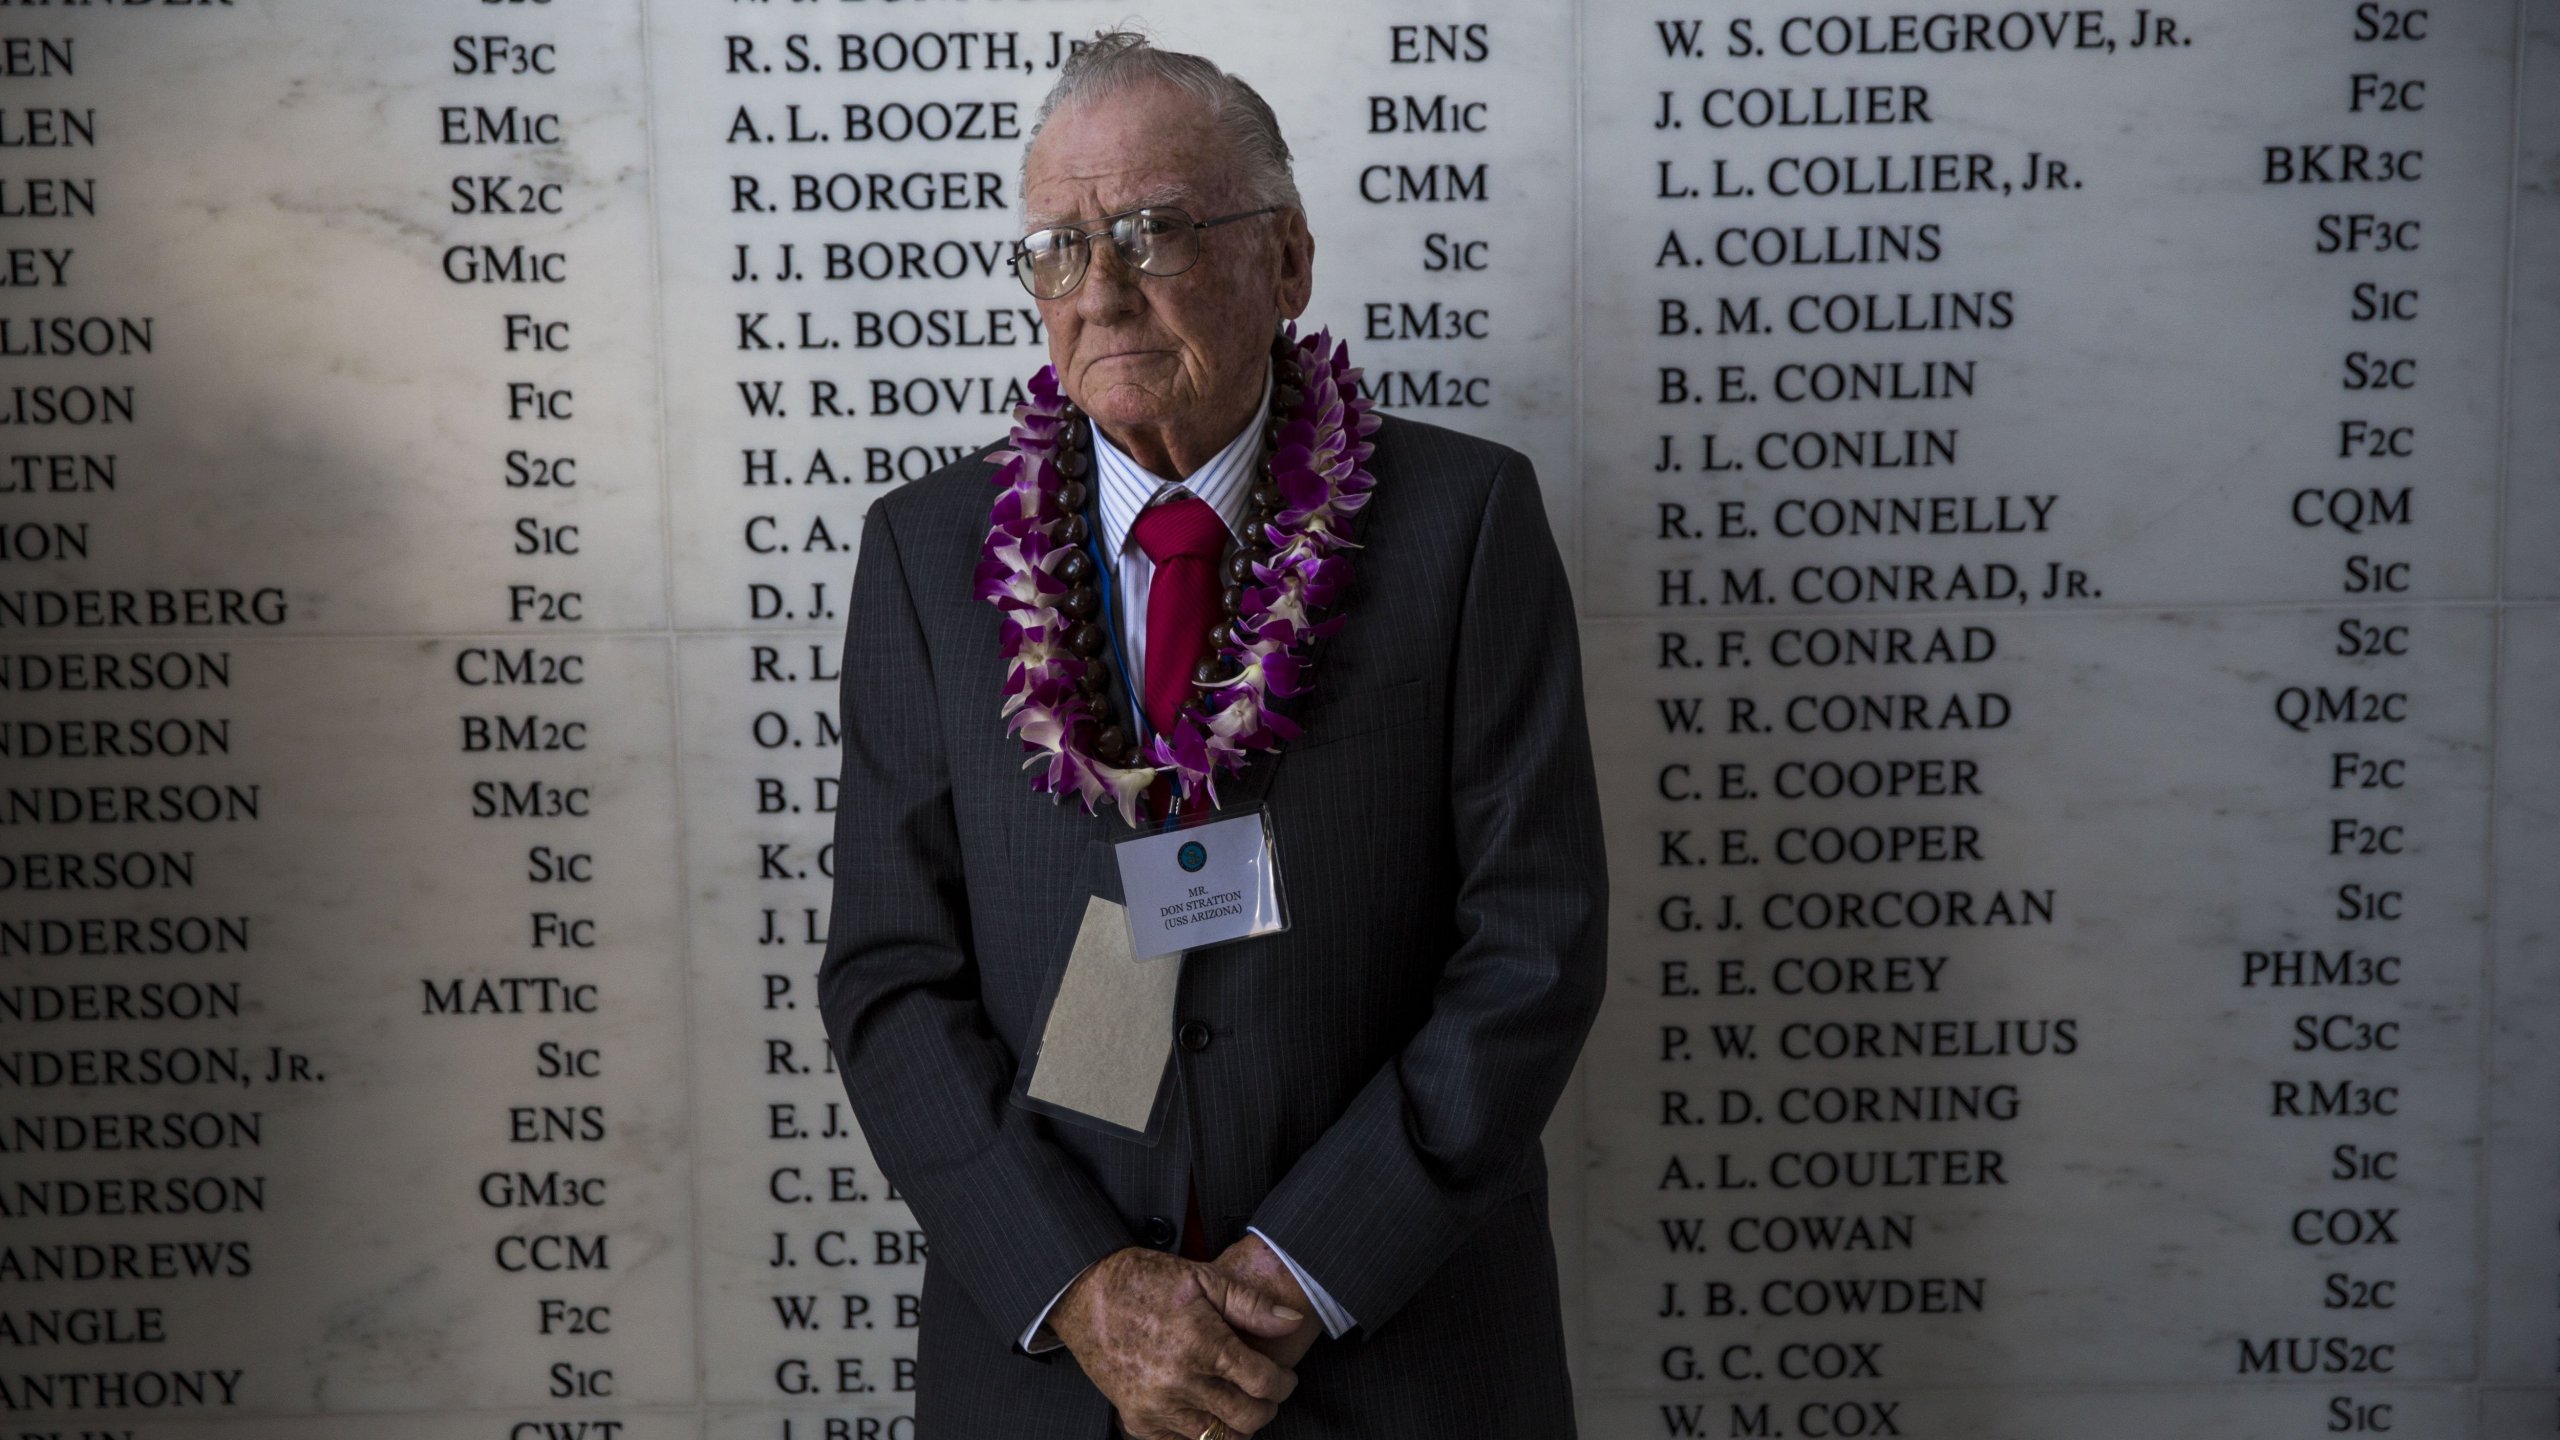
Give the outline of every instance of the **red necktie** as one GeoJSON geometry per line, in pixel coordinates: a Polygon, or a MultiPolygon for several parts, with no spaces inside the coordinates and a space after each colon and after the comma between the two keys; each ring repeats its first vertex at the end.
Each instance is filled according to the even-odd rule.
{"type": "Polygon", "coordinates": [[[1170,733],[1181,710],[1194,692],[1192,674],[1207,646],[1208,628],[1216,613],[1218,566],[1230,535],[1223,521],[1211,506],[1192,495],[1181,494],[1143,510],[1132,528],[1132,536],[1155,565],[1148,601],[1143,705],[1149,721],[1158,734],[1170,733]]]}
{"type": "MultiPolygon", "coordinates": [[[[1208,646],[1208,628],[1218,595],[1218,565],[1230,536],[1224,522],[1209,504],[1184,493],[1144,510],[1130,533],[1156,566],[1149,588],[1143,705],[1156,732],[1167,733],[1194,691],[1192,672],[1208,646]]],[[[1188,1187],[1179,1254],[1203,1262],[1211,1260],[1195,1182],[1188,1187]]],[[[1150,812],[1161,816],[1166,808],[1171,782],[1161,778],[1150,792],[1150,812]]]]}

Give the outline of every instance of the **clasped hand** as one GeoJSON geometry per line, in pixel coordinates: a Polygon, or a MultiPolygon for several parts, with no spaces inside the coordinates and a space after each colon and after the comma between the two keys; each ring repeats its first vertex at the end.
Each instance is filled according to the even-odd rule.
{"type": "Polygon", "coordinates": [[[1209,1264],[1144,1249],[1123,1249],[1095,1264],[1066,1291],[1051,1314],[1050,1326],[1117,1411],[1122,1430],[1140,1440],[1196,1440],[1216,1422],[1236,1436],[1249,1436],[1270,1422],[1297,1384],[1293,1366],[1319,1332],[1305,1297],[1273,1251],[1250,1235],[1209,1264]]]}

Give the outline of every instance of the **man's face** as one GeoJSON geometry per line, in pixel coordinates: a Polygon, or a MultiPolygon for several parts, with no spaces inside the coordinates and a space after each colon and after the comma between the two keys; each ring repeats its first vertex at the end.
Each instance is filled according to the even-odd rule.
{"type": "MultiPolygon", "coordinates": [[[[1153,432],[1178,451],[1227,438],[1188,434],[1193,426],[1234,425],[1259,397],[1264,358],[1279,320],[1302,312],[1309,292],[1312,249],[1301,215],[1285,211],[1200,232],[1200,258],[1188,272],[1167,277],[1141,275],[1124,264],[1107,238],[1091,240],[1088,269],[1078,288],[1061,299],[1038,301],[1047,329],[1050,355],[1068,395],[1112,432],[1153,432]]],[[[1148,86],[1061,110],[1041,131],[1026,164],[1025,199],[1030,226],[1090,222],[1146,204],[1177,205],[1201,221],[1256,207],[1242,194],[1230,148],[1210,123],[1204,103],[1170,86],[1148,86]]]]}

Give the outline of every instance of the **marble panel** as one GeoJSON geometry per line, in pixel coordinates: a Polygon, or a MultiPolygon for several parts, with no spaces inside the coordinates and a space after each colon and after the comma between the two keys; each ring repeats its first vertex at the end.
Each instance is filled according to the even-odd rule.
{"type": "Polygon", "coordinates": [[[1606,0],[1586,7],[1584,208],[1586,327],[1585,373],[1589,562],[1599,614],[1744,605],[2141,605],[2489,594],[2496,497],[2512,37],[2503,6],[2431,11],[2424,40],[2382,41],[2337,6],[1864,14],[1750,5],[1686,19],[1606,0]],[[2424,109],[2391,108],[2369,90],[2424,79],[2424,109]]]}
{"type": "Polygon", "coordinates": [[[465,60],[455,17],[428,10],[249,2],[226,14],[26,24],[30,39],[60,36],[61,62],[8,81],[13,105],[83,117],[95,144],[12,151],[8,182],[22,187],[63,175],[62,216],[9,222],[26,269],[12,281],[0,405],[10,471],[11,535],[10,572],[55,599],[0,609],[0,624],[34,631],[250,629],[340,633],[437,633],[494,627],[657,626],[665,614],[651,305],[650,198],[636,15],[598,25],[532,12],[507,26],[528,73],[501,47],[465,60]]]}
{"type": "MultiPolygon", "coordinates": [[[[651,27],[678,622],[684,628],[801,627],[834,621],[867,498],[1003,438],[1021,382],[1048,360],[1037,307],[1005,268],[1019,226],[1018,163],[1058,64],[1078,37],[1131,17],[1124,8],[1074,0],[1019,14],[659,7],[651,27]]],[[[1297,8],[1206,0],[1139,16],[1163,45],[1202,48],[1260,89],[1290,137],[1317,254],[1317,290],[1303,323],[1348,341],[1385,408],[1482,432],[1530,453],[1569,541],[1573,516],[1571,12],[1481,3],[1402,9],[1341,0],[1297,8]]]]}
{"type": "Polygon", "coordinates": [[[1614,830],[1613,996],[1588,1054],[1590,1375],[1604,1389],[1682,1381],[1723,1353],[1752,1355],[1729,1379],[1781,1380],[1790,1347],[1847,1347],[1852,1377],[1910,1384],[2205,1383],[2326,1373],[2332,1340],[2394,1380],[2455,1380],[2471,1373],[2478,1174],[2490,615],[2479,609],[2413,608],[2366,617],[2405,630],[2406,655],[2341,659],[2336,617],[2315,611],[2257,610],[1844,626],[1786,620],[1724,627],[1593,626],[1597,690],[1616,697],[1597,739],[1614,830]],[[1806,665],[1830,640],[1901,632],[1913,641],[1904,665],[1806,665]]]}
{"type": "Polygon", "coordinates": [[[687,904],[695,1043],[690,1055],[701,1118],[695,1143],[695,1226],[703,1257],[701,1350],[706,1399],[717,1404],[838,1402],[855,1406],[910,1390],[924,1247],[912,1216],[875,1169],[827,1046],[813,986],[830,907],[833,797],[841,757],[834,740],[838,643],[779,634],[690,636],[680,643],[687,904]]]}
{"type": "Polygon", "coordinates": [[[666,641],[634,636],[548,653],[576,685],[491,686],[511,641],[458,636],[367,640],[257,638],[164,648],[10,653],[10,768],[0,804],[7,1096],[5,1280],[21,1337],[12,1375],[229,1374],[216,1408],[281,1414],[689,1400],[691,1164],[666,641]],[[175,688],[142,694],[29,688],[31,674],[98,673],[106,656],[175,688]]]}

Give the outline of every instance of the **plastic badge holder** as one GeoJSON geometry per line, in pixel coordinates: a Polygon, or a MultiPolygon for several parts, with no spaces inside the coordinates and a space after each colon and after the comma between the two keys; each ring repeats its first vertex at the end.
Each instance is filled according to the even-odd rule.
{"type": "Polygon", "coordinates": [[[1030,1053],[1018,1072],[1012,1096],[1014,1104],[1056,1120],[1148,1146],[1159,1142],[1170,1105],[1174,1018],[1182,961],[1180,954],[1149,960],[1135,958],[1120,904],[1098,895],[1089,897],[1064,942],[1069,959],[1051,975],[1040,1001],[1030,1053]]]}
{"type": "Polygon", "coordinates": [[[1132,952],[1142,960],[1215,946],[1286,930],[1288,922],[1282,899],[1275,834],[1268,810],[1254,807],[1178,816],[1153,831],[1114,842],[1132,952]]]}

